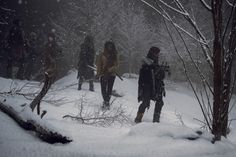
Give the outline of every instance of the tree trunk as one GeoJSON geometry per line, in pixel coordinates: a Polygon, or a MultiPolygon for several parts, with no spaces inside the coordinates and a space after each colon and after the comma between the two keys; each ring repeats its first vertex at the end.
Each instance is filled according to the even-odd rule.
{"type": "Polygon", "coordinates": [[[212,11],[214,30],[214,34],[213,53],[214,75],[213,78],[214,83],[213,108],[213,120],[212,133],[214,134],[215,138],[216,141],[221,140],[221,118],[222,98],[222,72],[222,57],[223,59],[222,52],[222,45],[221,41],[222,33],[222,7],[222,0],[212,0],[212,11]]]}
{"type": "Polygon", "coordinates": [[[40,92],[34,99],[31,103],[30,106],[33,112],[36,106],[37,106],[37,112],[39,116],[40,112],[40,103],[43,98],[47,93],[50,88],[53,81],[53,78],[48,76],[48,74],[45,74],[45,78],[44,85],[41,91],[40,92]]]}
{"type": "Polygon", "coordinates": [[[11,107],[3,104],[4,103],[0,103],[0,110],[1,110],[7,114],[22,128],[26,130],[34,131],[39,138],[44,141],[51,144],[58,143],[63,143],[63,144],[71,142],[72,140],[71,141],[68,137],[61,135],[61,134],[51,130],[45,126],[43,126],[36,121],[32,119],[26,119],[20,116],[18,112],[11,107]]]}

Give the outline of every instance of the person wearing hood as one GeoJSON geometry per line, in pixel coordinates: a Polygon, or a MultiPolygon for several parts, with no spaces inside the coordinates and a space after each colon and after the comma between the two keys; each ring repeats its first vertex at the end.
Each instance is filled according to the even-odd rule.
{"type": "Polygon", "coordinates": [[[155,106],[153,118],[153,122],[160,122],[160,117],[162,106],[164,105],[163,100],[163,96],[165,96],[164,81],[163,81],[165,77],[165,72],[160,66],[158,62],[160,50],[158,47],[151,47],[146,57],[143,59],[143,63],[139,73],[138,88],[138,102],[142,102],[139,107],[138,110],[137,115],[135,119],[135,123],[140,123],[142,120],[145,110],[149,108],[150,106],[150,102],[151,100],[155,101],[155,106]]]}

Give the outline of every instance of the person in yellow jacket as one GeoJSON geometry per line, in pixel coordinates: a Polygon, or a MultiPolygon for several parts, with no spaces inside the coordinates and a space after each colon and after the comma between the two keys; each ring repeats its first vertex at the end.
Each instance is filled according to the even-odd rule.
{"type": "Polygon", "coordinates": [[[104,51],[98,56],[97,65],[97,76],[100,78],[101,88],[102,95],[104,100],[103,105],[102,107],[105,109],[109,109],[110,107],[110,100],[114,83],[115,79],[118,69],[118,56],[116,48],[114,43],[110,41],[107,41],[104,46],[104,51]]]}

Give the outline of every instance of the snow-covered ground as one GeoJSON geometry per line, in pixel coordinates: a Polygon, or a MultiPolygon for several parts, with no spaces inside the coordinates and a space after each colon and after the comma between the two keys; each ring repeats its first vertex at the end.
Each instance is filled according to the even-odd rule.
{"type": "MultiPolygon", "coordinates": [[[[71,138],[73,142],[66,144],[55,144],[51,145],[44,142],[35,137],[33,133],[24,131],[10,118],[5,114],[0,111],[0,157],[69,157],[198,157],[202,156],[207,157],[234,157],[236,154],[236,124],[233,120],[231,127],[231,133],[228,138],[214,144],[211,143],[212,135],[204,131],[202,135],[196,140],[189,140],[186,138],[199,136],[196,132],[202,125],[193,118],[202,119],[202,115],[196,100],[188,90],[180,86],[167,83],[167,95],[164,99],[164,105],[161,117],[161,122],[153,124],[152,120],[154,104],[153,103],[148,111],[146,112],[142,123],[136,125],[132,121],[135,117],[138,108],[137,97],[137,79],[126,79],[122,82],[117,78],[115,82],[114,89],[124,97],[111,98],[114,100],[110,112],[114,111],[121,106],[130,121],[126,121],[123,125],[116,123],[107,127],[103,127],[95,125],[85,125],[80,122],[66,118],[61,118],[65,115],[78,115],[79,111],[79,107],[83,97],[85,111],[91,116],[91,112],[100,110],[102,100],[99,83],[95,83],[95,92],[89,92],[87,83],[84,84],[81,91],[77,91],[77,85],[72,85],[77,83],[76,76],[76,72],[72,71],[69,75],[57,81],[52,87],[41,106],[43,110],[47,110],[47,115],[43,118],[48,123],[65,135],[71,138]]],[[[0,78],[0,92],[5,92],[10,90],[16,91],[24,86],[20,93],[31,93],[40,89],[38,82],[17,81],[13,82],[4,78],[0,78]]],[[[15,105],[18,107],[22,104],[31,102],[24,97],[17,95],[0,96],[0,100],[6,99],[7,103],[15,105]]],[[[231,112],[232,118],[236,118],[236,109],[231,112]]]]}

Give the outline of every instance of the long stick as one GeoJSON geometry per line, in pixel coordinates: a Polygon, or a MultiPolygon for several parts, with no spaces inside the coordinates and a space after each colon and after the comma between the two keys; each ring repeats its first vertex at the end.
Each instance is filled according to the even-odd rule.
{"type": "MultiPolygon", "coordinates": [[[[88,65],[86,66],[95,71],[97,71],[96,67],[95,67],[88,65]]],[[[117,72],[116,75],[122,82],[123,80],[123,79],[117,72]]]]}

